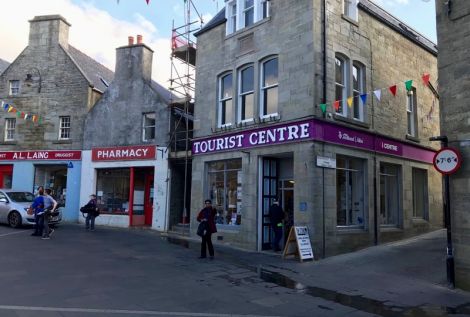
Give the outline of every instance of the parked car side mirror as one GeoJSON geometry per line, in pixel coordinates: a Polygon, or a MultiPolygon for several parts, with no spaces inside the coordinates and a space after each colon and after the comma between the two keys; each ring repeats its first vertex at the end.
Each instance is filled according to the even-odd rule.
{"type": "Polygon", "coordinates": [[[2,198],[4,197],[0,198],[0,202],[4,203],[8,203],[8,202],[7,198],[2,198]]]}

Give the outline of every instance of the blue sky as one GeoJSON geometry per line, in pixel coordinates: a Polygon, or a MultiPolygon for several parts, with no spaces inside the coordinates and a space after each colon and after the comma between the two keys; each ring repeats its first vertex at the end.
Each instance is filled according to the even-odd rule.
{"type": "MultiPolygon", "coordinates": [[[[174,19],[176,27],[184,24],[184,0],[151,0],[148,6],[144,0],[120,0],[118,5],[117,0],[32,0],[10,1],[2,0],[0,4],[0,12],[9,12],[0,18],[0,39],[2,39],[2,49],[0,53],[0,58],[12,62],[27,45],[29,30],[29,20],[38,15],[60,14],[72,25],[69,34],[69,43],[113,70],[114,69],[116,48],[127,44],[127,36],[143,35],[145,43],[154,50],[153,79],[167,87],[171,65],[169,61],[172,23],[174,19]]],[[[393,15],[436,43],[435,10],[435,0],[373,0],[393,15]]],[[[192,0],[206,23],[224,6],[224,0],[192,0]]],[[[276,1],[297,1],[295,0],[272,0],[276,1]]]]}

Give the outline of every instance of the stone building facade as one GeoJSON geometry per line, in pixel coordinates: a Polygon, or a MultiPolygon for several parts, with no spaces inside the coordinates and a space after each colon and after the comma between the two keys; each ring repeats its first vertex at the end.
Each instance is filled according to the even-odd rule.
{"type": "Polygon", "coordinates": [[[470,58],[466,51],[470,44],[470,32],[468,26],[470,22],[470,1],[449,1],[437,0],[436,4],[437,14],[437,31],[439,46],[438,64],[439,68],[439,91],[441,98],[441,135],[448,137],[449,146],[453,147],[459,150],[462,156],[462,165],[456,173],[450,176],[451,223],[455,262],[456,287],[470,290],[470,218],[469,214],[470,206],[469,200],[470,186],[469,178],[470,174],[470,130],[469,126],[470,114],[468,104],[470,97],[468,86],[468,81],[470,70],[470,58]]]}
{"type": "Polygon", "coordinates": [[[159,230],[167,230],[169,183],[170,172],[168,166],[168,155],[167,146],[169,131],[169,104],[172,96],[170,92],[151,79],[153,52],[149,47],[142,43],[142,39],[140,35],[136,45],[130,36],[129,45],[117,48],[116,65],[114,80],[102,97],[88,114],[84,125],[84,143],[82,164],[81,205],[86,203],[91,193],[96,193],[101,214],[97,219],[97,224],[126,227],[131,226],[147,226],[159,230]]]}
{"type": "Polygon", "coordinates": [[[437,74],[435,45],[370,1],[360,1],[357,6],[339,0],[321,1],[253,1],[253,6],[245,7],[247,1],[226,1],[226,7],[198,33],[197,72],[192,175],[192,235],[197,227],[194,217],[205,199],[210,198],[218,212],[216,220],[218,227],[217,239],[237,246],[254,250],[270,249],[271,237],[268,210],[274,199],[279,199],[286,213],[284,238],[292,226],[308,226],[316,257],[327,256],[414,235],[442,227],[441,177],[433,170],[432,159],[436,146],[427,139],[439,129],[438,100],[432,85],[423,85],[421,75],[428,72],[435,81],[437,74]],[[397,84],[396,97],[388,89],[397,84]],[[413,80],[405,90],[404,81],[413,80]]]}
{"type": "Polygon", "coordinates": [[[64,207],[64,219],[76,221],[79,202],[81,151],[83,143],[83,123],[88,112],[106,89],[106,83],[111,82],[113,73],[109,70],[68,43],[70,22],[58,15],[49,16],[38,16],[30,21],[29,44],[0,76],[0,97],[3,107],[0,112],[1,138],[0,172],[10,187],[20,190],[35,191],[38,186],[51,187],[55,195],[64,207]]]}
{"type": "Polygon", "coordinates": [[[0,74],[8,67],[10,63],[9,63],[6,61],[0,58],[0,74]]]}

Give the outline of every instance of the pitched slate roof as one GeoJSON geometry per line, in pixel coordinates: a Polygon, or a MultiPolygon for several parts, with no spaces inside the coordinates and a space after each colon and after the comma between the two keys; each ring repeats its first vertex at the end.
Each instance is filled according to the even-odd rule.
{"type": "Polygon", "coordinates": [[[6,61],[0,58],[0,74],[2,74],[5,69],[11,64],[6,61]]]}
{"type": "Polygon", "coordinates": [[[106,67],[95,60],[69,44],[67,51],[64,47],[64,50],[71,58],[92,86],[102,92],[106,90],[108,85],[110,84],[114,77],[114,73],[106,67]]]}
{"type": "MultiPolygon", "coordinates": [[[[358,7],[364,11],[415,43],[433,54],[437,55],[437,45],[398,19],[376,4],[369,0],[359,0],[358,7]]],[[[199,31],[194,34],[198,36],[216,27],[217,26],[226,22],[225,13],[225,8],[224,8],[213,18],[199,31]]]]}

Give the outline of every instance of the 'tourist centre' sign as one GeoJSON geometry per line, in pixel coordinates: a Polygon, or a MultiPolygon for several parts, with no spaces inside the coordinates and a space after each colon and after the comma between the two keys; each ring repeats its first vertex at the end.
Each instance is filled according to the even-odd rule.
{"type": "Polygon", "coordinates": [[[226,150],[232,150],[259,146],[276,144],[296,141],[307,140],[311,138],[312,126],[312,121],[306,122],[299,122],[248,131],[243,131],[238,133],[226,135],[218,137],[198,140],[193,142],[193,146],[192,148],[193,154],[199,154],[215,152],[226,150]]]}

